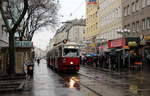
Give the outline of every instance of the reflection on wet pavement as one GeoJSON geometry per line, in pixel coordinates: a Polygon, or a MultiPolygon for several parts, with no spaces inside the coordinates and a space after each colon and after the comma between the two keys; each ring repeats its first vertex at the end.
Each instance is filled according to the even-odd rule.
{"type": "Polygon", "coordinates": [[[129,75],[124,76],[109,74],[105,72],[98,71],[94,69],[90,68],[81,67],[81,71],[80,69],[79,73],[73,74],[66,74],[56,73],[50,69],[48,68],[47,68],[45,60],[42,60],[40,65],[38,67],[36,63],[35,62],[34,74],[33,87],[31,91],[27,91],[20,93],[8,94],[0,95],[1,96],[150,96],[150,76],[147,72],[147,74],[141,72],[137,73],[133,73],[129,75]]]}
{"type": "MultiPolygon", "coordinates": [[[[99,88],[100,90],[98,91],[95,87],[95,89],[103,95],[104,96],[150,96],[150,74],[148,74],[141,72],[137,73],[139,72],[127,74],[123,76],[117,75],[114,76],[113,74],[109,74],[106,72],[98,71],[94,69],[90,68],[83,68],[85,67],[81,68],[80,73],[84,74],[83,76],[84,79],[85,77],[84,75],[86,75],[90,78],[94,78],[94,80],[89,80],[90,83],[86,85],[93,87],[91,86],[97,87],[91,82],[95,83],[97,79],[98,82],[100,82],[95,84],[99,84],[100,87],[99,88]],[[112,93],[112,95],[108,94],[111,93],[112,93]],[[103,92],[100,92],[101,90],[103,92]]],[[[80,75],[81,81],[80,81],[81,83],[83,79],[82,79],[80,75]]]]}
{"type": "Polygon", "coordinates": [[[80,88],[81,90],[79,83],[79,78],[75,76],[76,77],[70,77],[65,78],[65,76],[63,77],[54,72],[50,69],[46,67],[46,65],[45,61],[42,62],[44,63],[39,66],[35,66],[35,72],[34,81],[34,85],[33,90],[34,96],[97,96],[93,94],[95,93],[89,92],[88,91],[88,90],[84,88],[83,87],[81,91],[80,88]],[[93,95],[89,95],[89,93],[91,94],[93,95]]]}

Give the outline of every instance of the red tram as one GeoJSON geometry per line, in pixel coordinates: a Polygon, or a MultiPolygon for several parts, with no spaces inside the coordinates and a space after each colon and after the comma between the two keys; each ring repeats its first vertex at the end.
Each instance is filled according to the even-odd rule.
{"type": "Polygon", "coordinates": [[[47,57],[47,63],[49,67],[56,71],[61,71],[66,72],[70,71],[75,72],[79,71],[80,67],[80,62],[79,53],[80,45],[76,43],[72,42],[66,42],[68,43],[63,43],[56,46],[51,50],[48,52],[47,57]]]}

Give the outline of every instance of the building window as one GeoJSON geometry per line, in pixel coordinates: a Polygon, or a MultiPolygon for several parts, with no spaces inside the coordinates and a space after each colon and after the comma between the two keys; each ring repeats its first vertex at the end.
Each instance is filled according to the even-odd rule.
{"type": "Polygon", "coordinates": [[[146,20],[144,18],[142,21],[142,30],[145,30],[146,28],[146,20]]]}
{"type": "Polygon", "coordinates": [[[139,31],[140,27],[139,29],[140,25],[138,20],[136,23],[136,31],[139,32],[139,31]]]}
{"type": "Polygon", "coordinates": [[[124,27],[126,30],[127,26],[127,25],[125,25],[124,27]]]}
{"type": "Polygon", "coordinates": [[[132,4],[132,12],[135,12],[135,6],[136,8],[134,1],[132,4]]]}
{"type": "Polygon", "coordinates": [[[125,6],[124,11],[124,16],[127,16],[127,8],[125,6]]]}
{"type": "Polygon", "coordinates": [[[150,5],[150,0],[147,0],[147,5],[150,5]]]}
{"type": "Polygon", "coordinates": [[[130,6],[128,4],[127,9],[127,15],[131,14],[130,13],[130,6]]]}
{"type": "Polygon", "coordinates": [[[140,7],[140,3],[139,0],[137,0],[136,3],[136,11],[138,11],[140,7]]]}
{"type": "Polygon", "coordinates": [[[130,29],[130,24],[128,24],[127,27],[127,29],[130,29]]]}
{"type": "Polygon", "coordinates": [[[148,18],[147,19],[147,28],[150,29],[150,17],[148,18]]]}
{"type": "Polygon", "coordinates": [[[146,1],[148,0],[142,0],[142,8],[146,6],[146,1]]]}
{"type": "Polygon", "coordinates": [[[136,23],[132,23],[132,32],[135,32],[136,31],[135,24],[136,23]]]}

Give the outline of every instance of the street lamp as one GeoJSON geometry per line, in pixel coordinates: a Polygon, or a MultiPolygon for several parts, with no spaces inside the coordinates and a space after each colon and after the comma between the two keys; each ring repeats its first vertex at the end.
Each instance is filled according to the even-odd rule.
{"type": "MultiPolygon", "coordinates": [[[[106,40],[104,37],[98,37],[98,38],[96,38],[97,41],[100,41],[100,45],[101,47],[104,47],[102,46],[103,45],[103,41],[106,40]]],[[[100,48],[98,47],[99,50],[99,55],[100,55],[100,48]]],[[[103,49],[103,48],[101,48],[101,49],[103,49]]],[[[102,51],[102,50],[101,50],[102,51]]]]}
{"type": "MultiPolygon", "coordinates": [[[[117,31],[117,33],[122,35],[122,38],[128,37],[130,34],[131,31],[129,29],[119,29],[117,31]]],[[[125,58],[123,57],[123,65],[125,65],[125,58]]],[[[125,48],[123,49],[123,56],[125,55],[125,48]]],[[[131,64],[129,63],[129,64],[131,64]]],[[[130,62],[130,61],[129,61],[130,62]]],[[[130,66],[130,65],[129,66],[130,66]]]]}
{"type": "Polygon", "coordinates": [[[118,28],[117,33],[122,35],[123,37],[123,38],[129,35],[131,31],[128,29],[119,29],[118,28]]]}

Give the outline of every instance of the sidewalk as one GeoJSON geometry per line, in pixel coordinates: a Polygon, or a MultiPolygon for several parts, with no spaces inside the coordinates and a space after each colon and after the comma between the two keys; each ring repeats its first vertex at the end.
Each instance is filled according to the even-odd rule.
{"type": "Polygon", "coordinates": [[[124,78],[136,80],[141,81],[139,80],[146,81],[147,81],[149,77],[150,80],[150,71],[148,72],[144,72],[143,70],[139,71],[125,71],[127,72],[123,71],[121,72],[113,71],[108,69],[97,67],[95,68],[91,66],[86,66],[88,65],[84,66],[86,65],[83,66],[82,64],[81,66],[94,69],[97,70],[108,73],[109,74],[119,78],[124,78]]]}
{"type": "Polygon", "coordinates": [[[27,81],[25,79],[25,75],[23,74],[18,74],[11,76],[11,77],[5,74],[0,74],[0,94],[15,92],[23,91],[25,87],[28,87],[24,85],[28,84],[27,83],[27,81]]]}
{"type": "Polygon", "coordinates": [[[120,86],[122,88],[126,87],[124,88],[128,91],[126,92],[131,94],[126,96],[150,96],[149,93],[150,95],[150,72],[147,72],[147,73],[143,71],[135,72],[128,74],[130,73],[126,74],[119,74],[114,72],[114,73],[110,71],[103,71],[99,69],[96,69],[92,67],[89,67],[85,66],[88,67],[84,69],[92,70],[90,71],[92,72],[88,71],[86,72],[89,72],[84,74],[87,75],[94,76],[91,78],[95,78],[96,80],[98,79],[99,81],[99,78],[101,82],[103,78],[104,80],[102,81],[108,81],[112,83],[113,84],[115,85],[113,86],[120,86]],[[91,75],[91,74],[95,74],[96,75],[91,75]]]}

